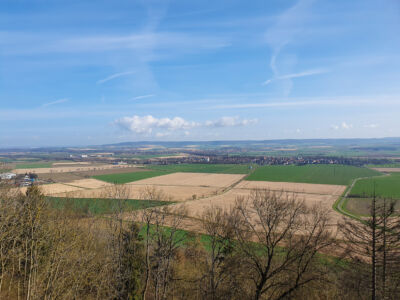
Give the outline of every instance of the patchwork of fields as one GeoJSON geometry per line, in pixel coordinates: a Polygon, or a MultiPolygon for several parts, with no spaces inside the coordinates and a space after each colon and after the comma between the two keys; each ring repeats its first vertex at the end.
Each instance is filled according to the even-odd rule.
{"type": "Polygon", "coordinates": [[[257,168],[246,180],[259,181],[297,182],[306,183],[326,184],[343,185],[349,185],[354,178],[369,177],[380,175],[380,172],[366,168],[341,165],[309,165],[299,166],[289,165],[287,166],[278,165],[266,166],[257,168]]]}
{"type": "MultiPolygon", "coordinates": [[[[348,198],[345,205],[347,211],[356,215],[362,216],[366,216],[370,215],[372,200],[371,198],[348,198]]],[[[394,200],[394,209],[398,211],[400,211],[400,201],[394,200]]],[[[383,204],[383,203],[382,199],[377,199],[377,204],[378,206],[383,204]]],[[[389,199],[387,203],[391,203],[389,199]]]]}
{"type": "Polygon", "coordinates": [[[151,165],[147,167],[153,170],[157,170],[171,173],[180,172],[203,173],[209,173],[232,174],[248,174],[257,166],[253,165],[231,164],[179,164],[177,165],[151,165]]]}
{"type": "Polygon", "coordinates": [[[93,178],[105,181],[106,182],[120,184],[136,181],[148,178],[164,175],[168,174],[167,172],[155,170],[154,171],[138,172],[127,173],[113,174],[109,174],[93,176],[93,178]]]}
{"type": "MultiPolygon", "coordinates": [[[[91,213],[89,214],[96,215],[109,214],[120,210],[119,204],[117,199],[99,198],[76,198],[54,197],[47,197],[47,201],[48,201],[51,207],[58,209],[70,209],[76,212],[80,212],[84,214],[91,213]]],[[[123,201],[122,210],[128,212],[136,210],[143,209],[156,206],[168,205],[174,202],[170,202],[151,200],[143,200],[129,199],[123,201]]]]}
{"type": "MultiPolygon", "coordinates": [[[[376,192],[378,196],[400,199],[400,174],[394,173],[385,177],[376,170],[342,165],[268,166],[256,167],[247,165],[180,164],[182,165],[155,165],[143,168],[126,167],[129,172],[124,173],[122,169],[113,169],[110,165],[103,170],[98,169],[92,178],[75,179],[72,175],[70,181],[44,185],[41,186],[43,193],[53,199],[59,199],[55,203],[63,203],[63,198],[72,198],[76,207],[91,207],[91,205],[108,207],[114,196],[112,189],[113,183],[123,184],[125,197],[131,199],[143,199],[145,190],[149,188],[155,188],[165,194],[167,202],[185,202],[189,216],[198,217],[204,210],[212,205],[228,208],[234,204],[237,197],[248,197],[253,189],[266,189],[279,192],[284,191],[290,193],[299,199],[303,199],[308,204],[318,204],[332,212],[334,222],[342,215],[333,211],[332,206],[343,193],[348,185],[358,178],[364,178],[357,180],[349,194],[351,199],[346,199],[348,208],[352,213],[361,215],[366,212],[368,201],[360,198],[365,196],[370,197],[373,192],[372,188],[375,182],[376,192]]],[[[176,203],[172,206],[178,207],[183,204],[176,203]]],[[[66,166],[62,169],[78,168],[66,166]]],[[[89,166],[80,166],[80,170],[89,166]]],[[[60,169],[61,165],[52,169],[60,169]]]]}
{"type": "Polygon", "coordinates": [[[349,197],[373,197],[374,193],[378,197],[396,199],[400,199],[400,173],[393,173],[389,175],[371,178],[361,179],[356,182],[350,193],[349,197]]]}
{"type": "Polygon", "coordinates": [[[41,174],[56,173],[79,172],[90,171],[94,171],[114,169],[130,168],[133,165],[115,165],[105,164],[103,165],[88,165],[90,166],[85,165],[69,166],[68,165],[63,167],[59,166],[55,167],[43,167],[25,168],[17,169],[13,170],[13,173],[19,174],[32,173],[41,174]]]}

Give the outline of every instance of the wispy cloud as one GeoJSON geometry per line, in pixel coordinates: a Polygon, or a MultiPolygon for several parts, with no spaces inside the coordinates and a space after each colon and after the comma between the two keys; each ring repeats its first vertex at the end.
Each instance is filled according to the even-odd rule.
{"type": "Polygon", "coordinates": [[[144,51],[145,54],[148,51],[155,50],[162,51],[163,56],[171,53],[194,52],[200,52],[204,50],[210,50],[223,48],[232,44],[226,36],[212,35],[205,34],[192,35],[179,32],[140,32],[127,35],[83,35],[65,36],[61,37],[52,35],[37,35],[29,33],[19,32],[0,33],[0,37],[5,37],[5,40],[0,40],[0,43],[4,49],[3,53],[8,55],[29,54],[66,53],[91,53],[123,51],[127,50],[144,51]]]}
{"type": "Polygon", "coordinates": [[[315,75],[327,73],[330,71],[326,69],[313,69],[315,70],[310,70],[302,72],[289,74],[278,76],[274,78],[268,80],[264,82],[263,83],[264,86],[269,84],[274,81],[278,80],[282,80],[289,79],[305,77],[315,75]]]}
{"type": "Polygon", "coordinates": [[[133,74],[136,72],[134,71],[128,71],[126,72],[116,73],[109,76],[103,79],[97,81],[97,84],[102,84],[111,80],[121,77],[133,74]]]}
{"type": "Polygon", "coordinates": [[[58,104],[64,103],[70,100],[68,98],[64,98],[62,99],[61,99],[54,101],[46,103],[43,104],[42,107],[46,107],[58,104]]]}
{"type": "Polygon", "coordinates": [[[153,94],[149,94],[147,95],[137,96],[131,99],[132,100],[137,100],[149,98],[156,96],[153,94]]]}
{"type": "MultiPolygon", "coordinates": [[[[278,57],[285,46],[292,42],[301,31],[309,15],[309,8],[314,0],[299,0],[296,4],[277,17],[277,21],[267,32],[265,36],[268,44],[272,50],[272,54],[270,60],[270,66],[275,79],[280,77],[277,63],[278,57]]],[[[289,82],[286,89],[285,94],[289,94],[293,85],[289,82]]],[[[267,80],[263,85],[268,85],[272,80],[267,80]]],[[[285,80],[289,80],[295,77],[289,77],[285,80]]]]}
{"type": "Polygon", "coordinates": [[[283,98],[281,101],[279,98],[274,101],[267,102],[247,103],[236,103],[224,104],[212,106],[208,106],[204,109],[246,109],[271,108],[312,107],[331,106],[342,107],[363,105],[376,106],[376,105],[399,106],[400,104],[399,98],[395,96],[393,97],[384,97],[386,96],[366,98],[362,97],[349,97],[345,97],[329,98],[330,97],[312,98],[308,101],[307,98],[302,98],[294,99],[291,101],[287,101],[288,98],[283,98]]]}

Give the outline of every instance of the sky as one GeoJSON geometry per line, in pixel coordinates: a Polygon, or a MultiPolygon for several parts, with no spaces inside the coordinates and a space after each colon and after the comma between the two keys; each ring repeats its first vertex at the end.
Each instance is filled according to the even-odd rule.
{"type": "Polygon", "coordinates": [[[172,141],[301,139],[318,138],[368,138],[400,136],[400,2],[396,0],[261,0],[170,1],[136,0],[0,0],[0,147],[76,146],[138,141],[172,141]]]}

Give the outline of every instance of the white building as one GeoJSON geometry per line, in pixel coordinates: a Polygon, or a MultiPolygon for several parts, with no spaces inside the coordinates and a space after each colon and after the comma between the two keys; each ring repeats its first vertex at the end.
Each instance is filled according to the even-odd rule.
{"type": "Polygon", "coordinates": [[[0,179],[3,180],[10,180],[16,177],[16,174],[14,173],[4,173],[0,174],[0,179]]]}

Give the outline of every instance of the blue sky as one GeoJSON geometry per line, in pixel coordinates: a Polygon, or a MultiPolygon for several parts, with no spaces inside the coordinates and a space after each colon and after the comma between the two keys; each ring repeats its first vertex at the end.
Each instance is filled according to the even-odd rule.
{"type": "Polygon", "coordinates": [[[173,0],[169,1],[76,0],[0,0],[0,147],[33,146],[84,145],[145,140],[195,140],[377,137],[400,136],[400,2],[396,0],[324,0],[296,0],[240,1],[232,0],[200,1],[173,0]]]}

